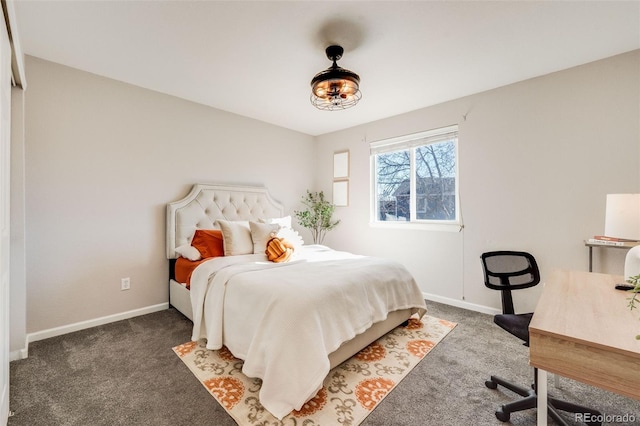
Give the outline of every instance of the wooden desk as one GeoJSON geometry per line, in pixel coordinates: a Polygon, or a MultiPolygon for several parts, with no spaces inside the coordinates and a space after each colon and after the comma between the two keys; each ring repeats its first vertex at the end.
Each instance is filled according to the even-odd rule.
{"type": "MultiPolygon", "coordinates": [[[[545,426],[547,421],[547,371],[639,400],[640,396],[640,341],[634,337],[640,333],[640,311],[627,308],[629,293],[614,289],[614,284],[622,282],[622,277],[588,272],[559,270],[553,272],[545,284],[529,328],[530,338],[530,365],[538,368],[538,425],[545,426]]],[[[593,401],[596,410],[598,401],[593,401]]]]}

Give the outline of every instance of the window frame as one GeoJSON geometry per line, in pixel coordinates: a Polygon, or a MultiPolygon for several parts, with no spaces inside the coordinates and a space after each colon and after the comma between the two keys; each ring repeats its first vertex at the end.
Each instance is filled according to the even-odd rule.
{"type": "Polygon", "coordinates": [[[406,229],[420,229],[457,232],[461,231],[463,227],[461,210],[460,206],[459,175],[460,166],[459,149],[458,124],[444,127],[376,141],[370,143],[370,227],[406,229]],[[454,220],[416,219],[417,215],[416,176],[415,148],[449,140],[455,138],[454,144],[455,162],[455,206],[456,216],[454,220]],[[409,150],[410,162],[410,213],[411,221],[384,221],[379,219],[379,203],[377,197],[377,174],[376,159],[377,155],[392,152],[409,150]]]}

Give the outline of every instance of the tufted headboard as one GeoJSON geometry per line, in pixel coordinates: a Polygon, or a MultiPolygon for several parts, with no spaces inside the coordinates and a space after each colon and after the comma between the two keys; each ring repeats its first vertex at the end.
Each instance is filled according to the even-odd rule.
{"type": "Polygon", "coordinates": [[[216,220],[257,220],[262,218],[277,217],[283,216],[284,210],[282,205],[271,198],[266,188],[262,187],[207,184],[195,184],[190,192],[185,198],[168,204],[167,209],[166,252],[168,260],[178,258],[174,248],[189,243],[196,229],[213,229],[218,228],[215,224],[216,220]]]}

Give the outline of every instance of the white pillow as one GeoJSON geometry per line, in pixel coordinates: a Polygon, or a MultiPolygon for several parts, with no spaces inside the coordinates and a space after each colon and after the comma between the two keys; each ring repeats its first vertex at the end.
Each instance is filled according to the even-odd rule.
{"type": "Polygon", "coordinates": [[[291,228],[281,227],[277,234],[278,238],[283,238],[288,241],[294,246],[294,250],[297,250],[304,245],[304,241],[297,231],[291,228]]]}
{"type": "Polygon", "coordinates": [[[259,253],[264,254],[266,250],[266,245],[268,241],[271,237],[271,233],[277,233],[281,226],[275,223],[271,224],[267,223],[261,223],[250,221],[249,223],[253,245],[253,253],[255,254],[259,253]]]}
{"type": "Polygon", "coordinates": [[[220,227],[223,235],[224,249],[225,256],[248,254],[253,254],[253,243],[248,221],[235,221],[217,220],[217,223],[220,227]]]}
{"type": "Polygon", "coordinates": [[[188,244],[177,247],[174,251],[182,257],[187,259],[191,261],[196,261],[201,259],[201,253],[194,247],[188,244]]]}
{"type": "Polygon", "coordinates": [[[260,222],[270,224],[277,224],[281,226],[281,227],[292,228],[292,220],[291,215],[279,218],[274,218],[260,219],[260,222]]]}

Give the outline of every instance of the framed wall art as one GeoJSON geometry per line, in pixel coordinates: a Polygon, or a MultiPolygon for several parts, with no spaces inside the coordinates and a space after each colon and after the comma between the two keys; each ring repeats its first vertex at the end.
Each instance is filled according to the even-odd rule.
{"type": "Polygon", "coordinates": [[[333,179],[343,179],[349,177],[349,150],[334,152],[333,165],[333,179]]]}
{"type": "Polygon", "coordinates": [[[348,180],[337,180],[333,182],[333,204],[336,206],[348,206],[349,192],[349,184],[348,180]]]}

